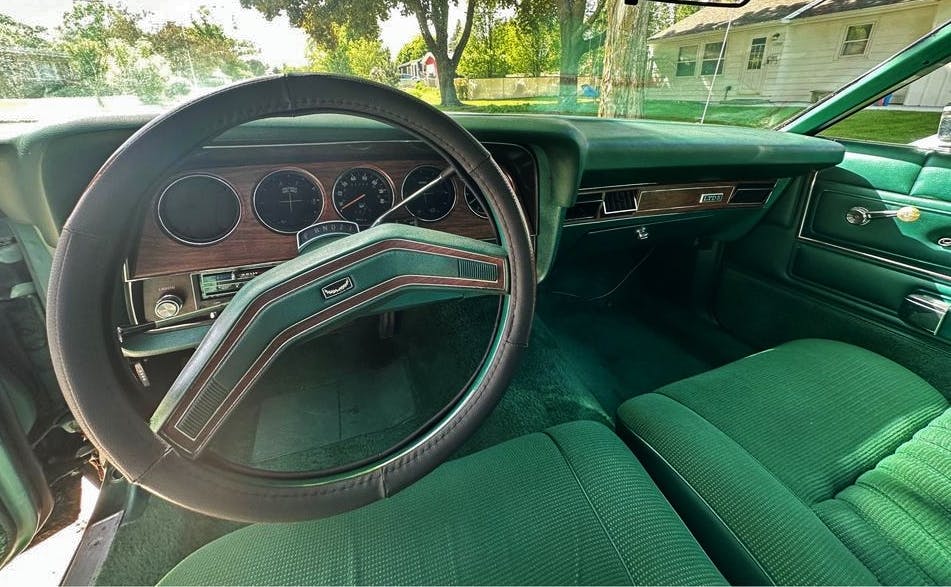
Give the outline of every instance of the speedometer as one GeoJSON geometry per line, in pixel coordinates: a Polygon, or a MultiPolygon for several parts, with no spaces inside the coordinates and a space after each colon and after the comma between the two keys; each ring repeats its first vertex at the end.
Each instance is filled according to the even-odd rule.
{"type": "Polygon", "coordinates": [[[356,223],[363,227],[368,226],[394,205],[394,190],[390,179],[381,172],[369,167],[357,167],[349,170],[340,175],[336,181],[333,190],[333,203],[336,210],[341,217],[356,223]]]}

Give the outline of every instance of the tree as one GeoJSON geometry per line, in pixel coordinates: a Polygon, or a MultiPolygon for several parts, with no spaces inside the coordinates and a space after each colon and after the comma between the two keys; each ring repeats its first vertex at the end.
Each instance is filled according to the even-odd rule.
{"type": "Polygon", "coordinates": [[[518,44],[517,33],[513,24],[502,19],[495,7],[484,3],[476,9],[468,50],[459,61],[458,71],[469,77],[482,78],[503,77],[511,71],[511,58],[514,47],[518,44]]]}
{"type": "Polygon", "coordinates": [[[337,42],[333,48],[321,47],[312,41],[309,43],[308,58],[312,70],[353,75],[385,83],[391,83],[395,81],[394,71],[389,52],[378,38],[351,38],[344,25],[336,25],[334,32],[337,42]]]}
{"type": "Polygon", "coordinates": [[[457,96],[454,82],[457,68],[470,37],[476,8],[479,3],[487,0],[468,0],[464,20],[459,23],[458,33],[455,37],[455,43],[450,44],[449,16],[450,4],[456,5],[459,0],[400,0],[403,14],[415,16],[422,36],[428,49],[435,57],[441,106],[455,106],[462,105],[457,96]]]}
{"type": "Polygon", "coordinates": [[[257,9],[268,18],[273,18],[282,13],[287,15],[291,23],[307,32],[317,47],[333,49],[340,41],[333,25],[345,25],[349,35],[353,38],[376,38],[379,32],[379,21],[385,18],[391,8],[398,7],[404,15],[415,17],[427,49],[433,54],[436,62],[441,102],[443,106],[455,106],[460,105],[453,82],[458,65],[470,37],[474,11],[478,3],[488,0],[468,0],[464,18],[458,25],[459,34],[454,37],[450,30],[449,7],[458,5],[458,0],[241,0],[242,6],[257,9]]]}
{"type": "Polygon", "coordinates": [[[255,52],[252,44],[232,38],[227,34],[223,27],[212,20],[209,10],[205,7],[200,7],[187,26],[170,21],[165,23],[155,32],[148,36],[156,52],[164,56],[169,62],[174,74],[191,80],[193,84],[205,83],[209,80],[223,75],[232,80],[245,78],[255,74],[246,58],[255,52]]]}
{"type": "Polygon", "coordinates": [[[137,25],[148,13],[134,13],[119,5],[110,4],[108,0],[74,0],[57,30],[58,38],[51,47],[68,57],[76,82],[62,89],[61,93],[71,95],[135,94],[145,102],[156,103],[188,91],[185,82],[172,83],[175,75],[190,79],[193,84],[233,80],[264,72],[266,68],[261,62],[245,59],[256,51],[251,43],[231,38],[222,27],[213,21],[207,9],[201,7],[188,25],[167,22],[154,33],[145,32],[137,25]]]}
{"type": "Polygon", "coordinates": [[[623,0],[611,0],[607,13],[607,34],[604,47],[604,65],[599,116],[606,117],[639,117],[643,115],[643,98],[649,75],[649,60],[647,42],[649,35],[652,5],[644,1],[635,6],[626,5],[623,0]]]}
{"type": "Polygon", "coordinates": [[[387,17],[390,9],[397,5],[395,0],[241,0],[242,7],[256,9],[270,20],[284,13],[293,25],[305,31],[316,46],[333,50],[340,41],[337,36],[340,31],[338,27],[343,26],[352,38],[379,37],[379,22],[387,17]]]}
{"type": "Polygon", "coordinates": [[[559,64],[560,79],[559,84],[560,101],[562,109],[570,109],[575,106],[577,94],[577,83],[582,57],[592,46],[591,40],[592,34],[603,15],[606,0],[595,0],[593,5],[590,0],[555,0],[559,22],[560,44],[561,50],[559,64]]]}
{"type": "Polygon", "coordinates": [[[517,6],[513,22],[518,36],[511,55],[512,66],[516,71],[537,77],[558,67],[558,58],[560,51],[557,12],[555,5],[551,0],[522,0],[517,6]]]}
{"type": "Polygon", "coordinates": [[[676,5],[674,8],[674,22],[678,22],[691,15],[699,11],[703,7],[695,5],[676,5]]]}
{"type": "Polygon", "coordinates": [[[427,49],[426,43],[421,34],[416,36],[401,47],[396,57],[395,62],[397,65],[418,59],[426,53],[427,49]]]}
{"type": "Polygon", "coordinates": [[[118,41],[131,46],[145,35],[136,23],[143,15],[130,12],[127,9],[109,4],[103,0],[74,0],[70,9],[64,14],[62,22],[58,29],[59,38],[56,48],[66,54],[76,69],[76,85],[69,90],[79,95],[103,96],[108,89],[107,75],[111,53],[118,41]]]}
{"type": "Polygon", "coordinates": [[[0,78],[0,97],[11,98],[23,98],[41,96],[62,83],[60,80],[48,79],[36,75],[37,64],[56,71],[58,62],[63,61],[48,53],[50,44],[45,35],[45,28],[26,25],[0,13],[0,70],[3,74],[0,78]]]}
{"type": "Polygon", "coordinates": [[[149,40],[143,37],[131,44],[121,39],[111,39],[107,42],[110,49],[107,59],[106,81],[109,88],[121,94],[136,94],[144,103],[155,104],[161,103],[167,96],[168,81],[171,73],[168,62],[164,57],[155,53],[149,40]]]}
{"type": "Polygon", "coordinates": [[[0,48],[13,49],[48,49],[50,45],[49,41],[45,37],[46,29],[42,27],[35,27],[19,22],[8,16],[0,13],[0,48]]]}

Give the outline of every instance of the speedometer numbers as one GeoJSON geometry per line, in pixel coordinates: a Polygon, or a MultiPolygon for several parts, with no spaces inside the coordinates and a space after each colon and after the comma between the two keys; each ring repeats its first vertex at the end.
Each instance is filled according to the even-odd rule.
{"type": "Polygon", "coordinates": [[[358,167],[349,170],[342,174],[335,183],[332,196],[333,204],[337,212],[342,218],[352,221],[365,228],[372,224],[376,219],[393,206],[394,200],[394,190],[390,181],[384,174],[372,168],[366,167],[358,167]]]}

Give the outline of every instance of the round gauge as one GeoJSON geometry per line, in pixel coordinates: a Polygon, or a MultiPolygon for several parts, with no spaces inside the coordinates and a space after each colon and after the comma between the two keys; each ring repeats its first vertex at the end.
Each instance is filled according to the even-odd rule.
{"type": "Polygon", "coordinates": [[[257,184],[252,198],[254,211],[260,222],[273,231],[285,234],[292,234],[313,224],[319,217],[323,204],[323,195],[316,181],[307,174],[301,171],[285,169],[269,173],[257,184]]]}
{"type": "MultiPolygon", "coordinates": [[[[437,184],[406,204],[407,210],[417,218],[427,222],[434,222],[445,218],[452,210],[455,204],[456,198],[454,185],[452,181],[447,178],[437,184]]],[[[433,166],[421,166],[412,170],[405,178],[402,187],[402,198],[405,199],[437,178],[443,170],[433,166]]]]}
{"type": "Polygon", "coordinates": [[[390,180],[383,174],[375,169],[364,167],[349,169],[336,180],[333,191],[333,205],[340,216],[364,227],[369,225],[394,205],[394,192],[390,180]]]}
{"type": "Polygon", "coordinates": [[[477,216],[484,219],[488,219],[488,215],[481,201],[471,189],[467,185],[464,190],[464,198],[471,212],[477,216]]]}
{"type": "MultiPolygon", "coordinates": [[[[464,191],[464,198],[471,212],[480,218],[487,219],[489,218],[488,214],[479,197],[477,197],[475,192],[466,184],[464,191]]],[[[503,176],[511,189],[515,192],[514,183],[508,172],[502,169],[503,176]]]]}
{"type": "Polygon", "coordinates": [[[232,187],[222,179],[210,175],[200,174],[192,174],[177,179],[167,186],[160,196],[157,205],[157,217],[162,229],[172,238],[185,244],[197,246],[212,244],[226,238],[236,227],[240,218],[240,202],[238,196],[232,187]]]}

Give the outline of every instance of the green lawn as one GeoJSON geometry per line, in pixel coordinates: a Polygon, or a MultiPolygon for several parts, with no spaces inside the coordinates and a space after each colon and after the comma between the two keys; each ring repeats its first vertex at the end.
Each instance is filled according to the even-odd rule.
{"type": "MultiPolygon", "coordinates": [[[[589,116],[597,116],[598,100],[588,98],[579,98],[574,109],[561,110],[556,97],[536,97],[486,100],[465,100],[462,107],[452,108],[453,111],[492,113],[556,113],[589,116]]],[[[771,127],[787,119],[802,108],[797,107],[764,105],[711,104],[706,115],[705,122],[713,124],[724,124],[746,126],[771,127]]],[[[694,122],[699,122],[703,113],[704,103],[696,102],[652,101],[646,105],[644,117],[649,119],[694,122]]],[[[412,90],[411,93],[432,104],[439,105],[439,91],[431,87],[420,90],[412,90]]]]}
{"type": "Polygon", "coordinates": [[[820,136],[905,144],[936,134],[941,112],[925,112],[881,109],[861,111],[823,131],[820,136]]]}
{"type": "MultiPolygon", "coordinates": [[[[939,112],[918,112],[882,109],[862,111],[822,133],[823,136],[906,144],[935,133],[940,116],[939,112]]],[[[488,100],[465,100],[461,108],[457,107],[449,110],[457,111],[491,113],[556,113],[591,116],[597,116],[598,104],[595,99],[579,98],[576,108],[569,111],[560,111],[557,97],[536,97],[488,100]]],[[[803,107],[791,106],[731,104],[711,104],[704,119],[706,123],[770,128],[776,126],[801,111],[803,107]]],[[[648,119],[693,122],[699,122],[703,112],[704,104],[699,102],[651,101],[646,106],[644,117],[648,119]]],[[[439,93],[437,88],[423,88],[410,92],[431,104],[438,105],[439,93]]]]}

